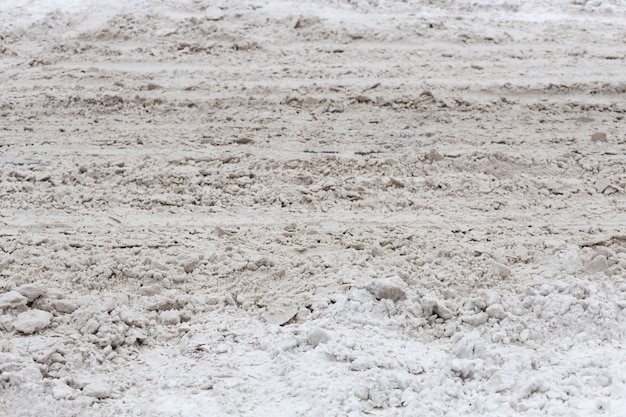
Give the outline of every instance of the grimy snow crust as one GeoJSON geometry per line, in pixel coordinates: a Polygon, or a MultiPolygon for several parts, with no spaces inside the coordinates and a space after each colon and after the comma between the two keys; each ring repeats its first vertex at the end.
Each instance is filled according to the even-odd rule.
{"type": "Polygon", "coordinates": [[[626,411],[626,198],[626,4],[622,1],[325,1],[23,1],[0,1],[0,415],[5,416],[544,416],[621,416],[626,411]]]}

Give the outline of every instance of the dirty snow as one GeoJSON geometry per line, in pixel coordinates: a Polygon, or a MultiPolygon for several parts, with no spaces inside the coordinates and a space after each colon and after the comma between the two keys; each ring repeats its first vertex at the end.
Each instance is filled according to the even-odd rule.
{"type": "Polygon", "coordinates": [[[203,2],[182,0],[158,1],[0,1],[0,414],[16,416],[268,416],[621,415],[626,407],[626,232],[625,189],[626,5],[621,1],[289,1],[203,2]]]}

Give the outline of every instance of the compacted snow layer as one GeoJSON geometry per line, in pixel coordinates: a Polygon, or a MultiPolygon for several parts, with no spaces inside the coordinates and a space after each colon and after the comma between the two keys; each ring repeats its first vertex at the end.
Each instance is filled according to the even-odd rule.
{"type": "Polygon", "coordinates": [[[626,407],[626,205],[626,120],[626,8],[621,1],[496,2],[296,1],[205,2],[180,0],[159,2],[0,1],[0,414],[10,416],[273,416],[622,415],[626,407]]]}

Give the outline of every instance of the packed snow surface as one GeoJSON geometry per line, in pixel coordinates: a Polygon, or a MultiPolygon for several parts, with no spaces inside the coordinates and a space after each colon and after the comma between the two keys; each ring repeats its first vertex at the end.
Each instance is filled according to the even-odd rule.
{"type": "Polygon", "coordinates": [[[5,416],[510,416],[621,416],[626,410],[626,349],[626,4],[621,0],[449,1],[318,0],[306,1],[21,1],[0,1],[0,415],[5,416]]]}

